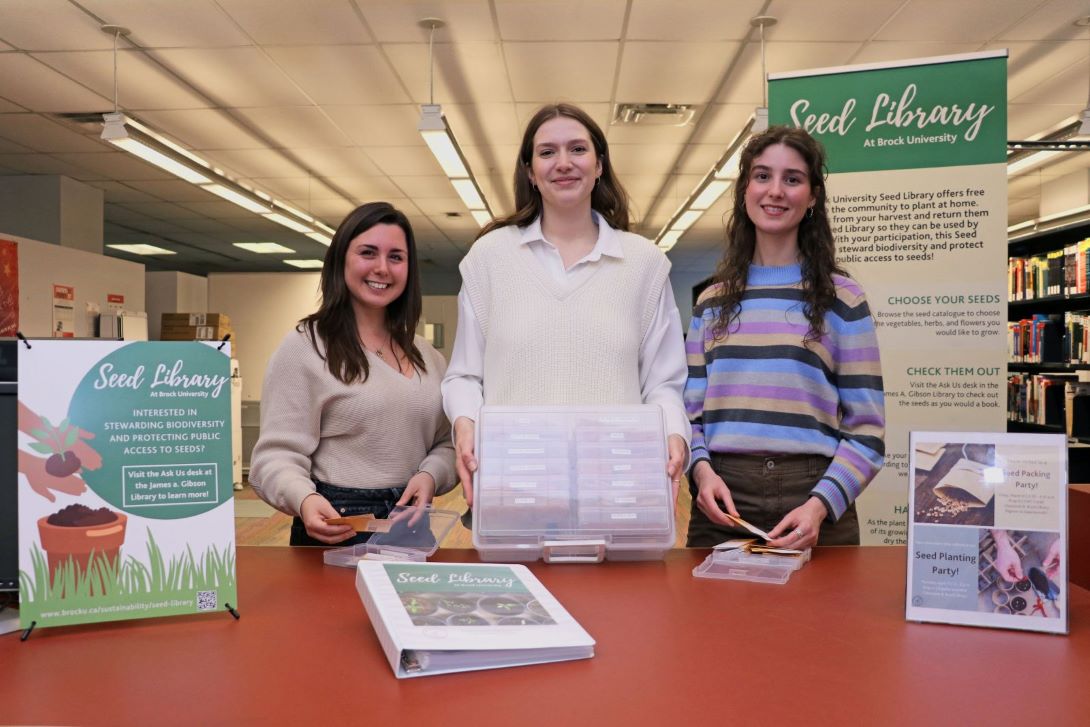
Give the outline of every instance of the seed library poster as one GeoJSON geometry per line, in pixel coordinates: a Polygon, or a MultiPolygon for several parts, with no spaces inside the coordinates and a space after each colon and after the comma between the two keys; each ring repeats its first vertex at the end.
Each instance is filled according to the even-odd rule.
{"type": "Polygon", "coordinates": [[[229,351],[210,344],[183,342],[69,341],[35,340],[30,349],[20,346],[18,415],[20,618],[22,626],[51,626],[207,612],[237,605],[231,455],[229,351]]]}
{"type": "Polygon", "coordinates": [[[1061,633],[1068,632],[1067,501],[1067,439],[1061,434],[1026,434],[913,431],[910,447],[913,476],[910,505],[906,616],[913,620],[1061,633]]]}
{"type": "Polygon", "coordinates": [[[828,153],[828,205],[840,263],[863,287],[877,328],[886,396],[886,465],[858,502],[862,544],[905,544],[910,473],[908,443],[910,430],[1004,431],[1005,427],[1007,202],[1006,167],[1006,51],[992,52],[773,75],[769,79],[770,123],[804,127],[823,143],[828,153]]]}

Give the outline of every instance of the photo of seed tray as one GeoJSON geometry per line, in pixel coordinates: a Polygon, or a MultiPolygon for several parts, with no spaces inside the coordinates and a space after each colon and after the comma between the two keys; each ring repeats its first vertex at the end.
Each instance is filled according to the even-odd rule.
{"type": "Polygon", "coordinates": [[[448,592],[444,593],[422,593],[402,594],[401,603],[415,626],[462,626],[551,625],[556,623],[541,604],[528,594],[502,593],[448,592]]]}

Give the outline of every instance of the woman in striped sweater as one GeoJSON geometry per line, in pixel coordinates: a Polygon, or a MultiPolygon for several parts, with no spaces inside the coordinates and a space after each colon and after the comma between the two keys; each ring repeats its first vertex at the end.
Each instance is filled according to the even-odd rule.
{"type": "Polygon", "coordinates": [[[687,545],[700,548],[749,533],[734,526],[724,512],[740,517],[770,533],[773,545],[792,548],[860,542],[854,501],[882,466],[884,455],[884,396],[875,327],[861,287],[836,264],[834,243],[826,211],[823,148],[804,130],[775,126],[752,139],[743,150],[725,252],[713,284],[697,300],[687,337],[689,373],[684,396],[693,431],[690,481],[695,492],[687,545]]]}

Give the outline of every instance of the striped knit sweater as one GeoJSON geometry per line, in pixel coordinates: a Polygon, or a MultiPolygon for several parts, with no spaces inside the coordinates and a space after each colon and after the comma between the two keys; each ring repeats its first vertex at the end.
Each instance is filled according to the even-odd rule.
{"type": "Polygon", "coordinates": [[[838,520],[881,468],[884,457],[884,393],[875,327],[861,287],[850,278],[834,275],[837,301],[825,316],[825,335],[805,346],[801,343],[809,328],[803,310],[800,266],[766,267],[751,265],[739,315],[725,337],[715,338],[713,327],[719,311],[706,303],[718,291],[713,287],[702,293],[694,309],[685,345],[690,373],[683,394],[692,427],[692,464],[709,459],[709,452],[757,454],[816,454],[832,458],[832,462],[811,493],[825,504],[831,520],[838,520]]]}

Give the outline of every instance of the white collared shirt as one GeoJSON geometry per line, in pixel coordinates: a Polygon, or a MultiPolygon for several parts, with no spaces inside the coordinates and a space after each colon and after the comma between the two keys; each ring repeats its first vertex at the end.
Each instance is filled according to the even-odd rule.
{"type": "MultiPolygon", "coordinates": [[[[641,343],[638,364],[642,402],[659,405],[663,410],[667,434],[680,434],[688,444],[692,435],[683,402],[682,393],[688,372],[680,318],[671,287],[664,285],[654,316],[641,343]]],[[[452,424],[461,416],[474,421],[483,402],[483,382],[485,338],[463,285],[458,297],[458,326],[449,366],[442,382],[443,407],[452,424]]],[[[597,212],[592,212],[598,227],[598,237],[592,250],[566,270],[558,249],[544,238],[539,218],[520,231],[519,244],[528,246],[536,260],[557,283],[575,287],[593,272],[603,256],[623,259],[623,249],[615,231],[597,212]]]]}

